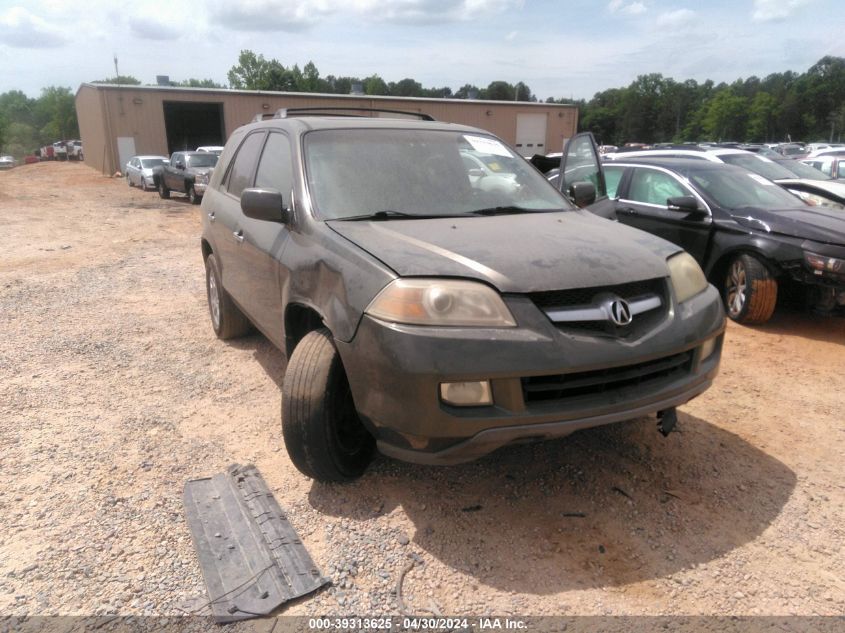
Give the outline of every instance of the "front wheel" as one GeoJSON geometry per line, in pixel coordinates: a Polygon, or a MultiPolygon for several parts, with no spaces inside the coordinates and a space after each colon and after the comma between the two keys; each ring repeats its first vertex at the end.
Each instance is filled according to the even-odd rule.
{"type": "Polygon", "coordinates": [[[286,448],[292,462],[305,475],[321,482],[345,482],[361,476],[372,459],[375,443],[372,436],[363,425],[356,411],[346,374],[328,329],[323,328],[309,333],[298,343],[289,360],[283,383],[282,416],[282,430],[286,448]]]}
{"type": "Polygon", "coordinates": [[[724,299],[729,317],[736,322],[746,324],[762,324],[769,320],[774,311],[777,300],[778,284],[762,261],[751,255],[743,254],[734,258],[729,265],[724,285],[724,299]]]}
{"type": "Polygon", "coordinates": [[[160,198],[164,199],[168,199],[170,196],[170,191],[165,184],[163,180],[160,180],[158,186],[158,191],[160,198]]]}
{"type": "Polygon", "coordinates": [[[197,195],[195,188],[192,184],[187,184],[187,195],[190,203],[194,205],[199,204],[201,200],[201,197],[197,195]]]}

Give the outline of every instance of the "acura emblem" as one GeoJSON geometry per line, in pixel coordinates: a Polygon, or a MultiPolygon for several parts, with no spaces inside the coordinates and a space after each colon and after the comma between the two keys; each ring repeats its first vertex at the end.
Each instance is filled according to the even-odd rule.
{"type": "Polygon", "coordinates": [[[618,326],[624,326],[630,324],[632,321],[632,316],[629,304],[625,300],[617,299],[610,302],[610,312],[611,320],[618,326]]]}

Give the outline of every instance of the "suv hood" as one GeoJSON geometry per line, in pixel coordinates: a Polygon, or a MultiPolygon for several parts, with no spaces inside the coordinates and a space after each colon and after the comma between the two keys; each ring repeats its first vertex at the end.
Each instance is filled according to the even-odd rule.
{"type": "Polygon", "coordinates": [[[560,212],[459,218],[375,221],[327,221],[332,229],[383,262],[401,276],[440,276],[472,278],[487,282],[502,292],[529,292],[610,285],[668,276],[666,258],[680,248],[644,232],[599,218],[585,211],[560,212]]]}
{"type": "Polygon", "coordinates": [[[808,207],[778,210],[749,209],[735,210],[732,214],[733,219],[743,226],[756,230],[767,230],[773,233],[830,244],[845,245],[845,212],[819,207],[808,207]]]}
{"type": "Polygon", "coordinates": [[[187,173],[195,175],[205,174],[209,174],[214,171],[214,167],[187,167],[185,171],[187,173]]]}

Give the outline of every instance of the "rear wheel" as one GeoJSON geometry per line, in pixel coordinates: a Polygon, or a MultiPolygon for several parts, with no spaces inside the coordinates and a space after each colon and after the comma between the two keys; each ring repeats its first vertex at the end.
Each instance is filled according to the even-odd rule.
{"type": "Polygon", "coordinates": [[[284,378],[282,408],[282,430],[286,448],[292,462],[305,475],[322,482],[340,482],[352,480],[362,475],[372,459],[375,443],[373,438],[362,423],[356,411],[346,374],[328,329],[323,328],[309,333],[300,341],[291,355],[284,378]]]}
{"type": "Polygon", "coordinates": [[[160,180],[158,186],[158,191],[160,198],[164,199],[168,199],[170,196],[170,190],[166,186],[163,180],[160,180]]]}
{"type": "Polygon", "coordinates": [[[235,304],[222,286],[219,265],[214,254],[210,254],[206,259],[206,270],[207,296],[211,320],[214,331],[218,338],[225,340],[245,335],[251,328],[249,321],[235,304]]]}
{"type": "Polygon", "coordinates": [[[724,284],[724,299],[729,317],[737,322],[747,324],[762,324],[769,320],[774,311],[777,300],[778,284],[764,264],[754,256],[744,254],[736,257],[730,262],[724,284]]]}

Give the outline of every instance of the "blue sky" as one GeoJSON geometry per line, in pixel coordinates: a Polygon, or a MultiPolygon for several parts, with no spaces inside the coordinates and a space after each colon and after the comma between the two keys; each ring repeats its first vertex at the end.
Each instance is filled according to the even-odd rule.
{"type": "Polygon", "coordinates": [[[555,97],[589,98],[597,91],[629,84],[638,74],[656,72],[678,79],[726,81],[788,70],[802,72],[824,55],[845,56],[845,14],[842,3],[829,0],[710,0],[695,2],[652,0],[553,1],[543,0],[151,0],[120,2],[110,0],[0,0],[0,93],[16,88],[36,97],[43,86],[60,85],[76,89],[81,82],[114,76],[113,53],[118,56],[120,72],[152,84],[159,73],[174,79],[211,78],[223,84],[241,49],[250,49],[287,66],[314,61],[322,75],[380,75],[389,82],[412,76],[426,87],[449,86],[454,90],[467,83],[485,87],[493,80],[524,81],[540,99],[555,97]]]}

